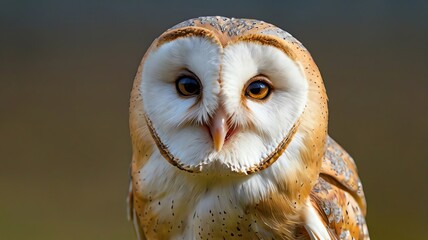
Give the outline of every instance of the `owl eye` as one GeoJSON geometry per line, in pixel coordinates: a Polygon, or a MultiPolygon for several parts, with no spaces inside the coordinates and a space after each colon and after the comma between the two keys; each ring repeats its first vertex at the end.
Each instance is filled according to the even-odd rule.
{"type": "Polygon", "coordinates": [[[270,94],[271,90],[270,84],[263,80],[257,80],[252,82],[247,86],[247,87],[245,91],[245,95],[250,98],[258,100],[263,100],[267,98],[270,94]]]}
{"type": "Polygon", "coordinates": [[[198,95],[200,92],[200,88],[201,88],[198,80],[193,77],[189,76],[183,76],[176,80],[176,88],[178,93],[183,96],[191,96],[198,95]]]}

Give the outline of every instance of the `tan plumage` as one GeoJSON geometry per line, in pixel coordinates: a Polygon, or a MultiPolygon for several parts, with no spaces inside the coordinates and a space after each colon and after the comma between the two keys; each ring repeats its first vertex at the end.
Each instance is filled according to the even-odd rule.
{"type": "MultiPolygon", "coordinates": [[[[320,73],[310,54],[295,38],[273,25],[254,20],[234,19],[219,17],[202,17],[184,22],[167,31],[154,41],[141,62],[134,83],[130,103],[130,128],[133,150],[131,169],[132,178],[129,197],[130,215],[140,239],[164,239],[181,237],[186,238],[191,233],[195,233],[191,238],[202,238],[203,231],[196,235],[196,226],[202,227],[194,222],[197,211],[191,216],[187,213],[188,203],[200,204],[200,193],[206,191],[222,177],[199,178],[202,168],[184,164],[172,153],[174,149],[164,143],[143,107],[142,83],[144,67],[148,56],[164,44],[184,38],[200,37],[208,40],[224,49],[241,42],[273,47],[280,50],[296,63],[307,82],[307,98],[303,111],[282,141],[257,164],[241,170],[232,170],[235,179],[248,179],[247,175],[265,174],[266,170],[271,169],[279,158],[293,154],[286,150],[297,134],[302,141],[299,150],[299,165],[292,165],[294,169],[274,178],[278,180],[272,191],[259,198],[249,200],[245,204],[235,202],[229,197],[230,205],[238,208],[236,217],[228,214],[228,218],[238,220],[238,226],[233,225],[224,217],[226,211],[211,212],[212,220],[207,227],[213,232],[205,236],[231,238],[240,236],[246,239],[263,239],[267,238],[282,239],[326,239],[317,229],[318,225],[313,225],[310,218],[314,218],[309,209],[314,209],[319,217],[313,221],[322,222],[331,239],[369,239],[367,228],[364,219],[366,208],[364,195],[355,164],[349,155],[327,135],[327,122],[328,116],[327,97],[320,73]],[[144,168],[153,157],[160,154],[163,162],[172,163],[166,167],[171,176],[149,176],[158,179],[159,183],[179,187],[180,181],[187,181],[184,185],[195,182],[204,182],[189,186],[191,189],[188,202],[178,202],[184,197],[172,198],[165,192],[153,192],[146,189],[154,184],[145,182],[144,168]],[[164,217],[166,207],[171,215],[164,217]],[[230,229],[236,229],[231,234],[230,229]]],[[[218,194],[219,206],[226,208],[218,194]]]]}

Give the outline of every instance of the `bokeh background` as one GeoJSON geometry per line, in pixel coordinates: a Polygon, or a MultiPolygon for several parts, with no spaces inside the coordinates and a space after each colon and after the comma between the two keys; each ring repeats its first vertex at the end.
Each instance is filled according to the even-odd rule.
{"type": "Polygon", "coordinates": [[[288,31],[300,40],[311,52],[322,72],[329,95],[330,119],[329,132],[356,160],[365,189],[368,203],[367,220],[372,239],[428,239],[428,30],[428,1],[271,1],[172,1],[56,0],[26,1],[0,0],[0,239],[134,239],[134,234],[127,220],[125,199],[128,185],[128,167],[132,153],[128,131],[128,98],[135,72],[142,56],[152,40],[168,28],[182,20],[203,15],[219,15],[260,19],[274,24],[288,31]]]}

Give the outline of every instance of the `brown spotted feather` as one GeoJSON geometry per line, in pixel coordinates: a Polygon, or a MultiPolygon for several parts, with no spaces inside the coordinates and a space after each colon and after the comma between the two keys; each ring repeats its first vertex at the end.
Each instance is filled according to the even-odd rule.
{"type": "Polygon", "coordinates": [[[366,204],[361,182],[357,174],[357,170],[354,162],[348,153],[332,139],[328,137],[320,176],[311,193],[311,202],[315,207],[334,238],[341,239],[369,239],[367,227],[365,222],[366,204]]]}

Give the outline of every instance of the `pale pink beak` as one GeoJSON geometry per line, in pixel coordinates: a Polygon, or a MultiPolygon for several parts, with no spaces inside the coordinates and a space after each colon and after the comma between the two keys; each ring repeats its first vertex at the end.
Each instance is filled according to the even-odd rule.
{"type": "Polygon", "coordinates": [[[215,150],[218,152],[220,151],[225,141],[226,136],[229,129],[227,122],[227,116],[223,107],[219,107],[219,108],[215,113],[211,120],[211,122],[209,126],[209,128],[212,138],[215,150]]]}

